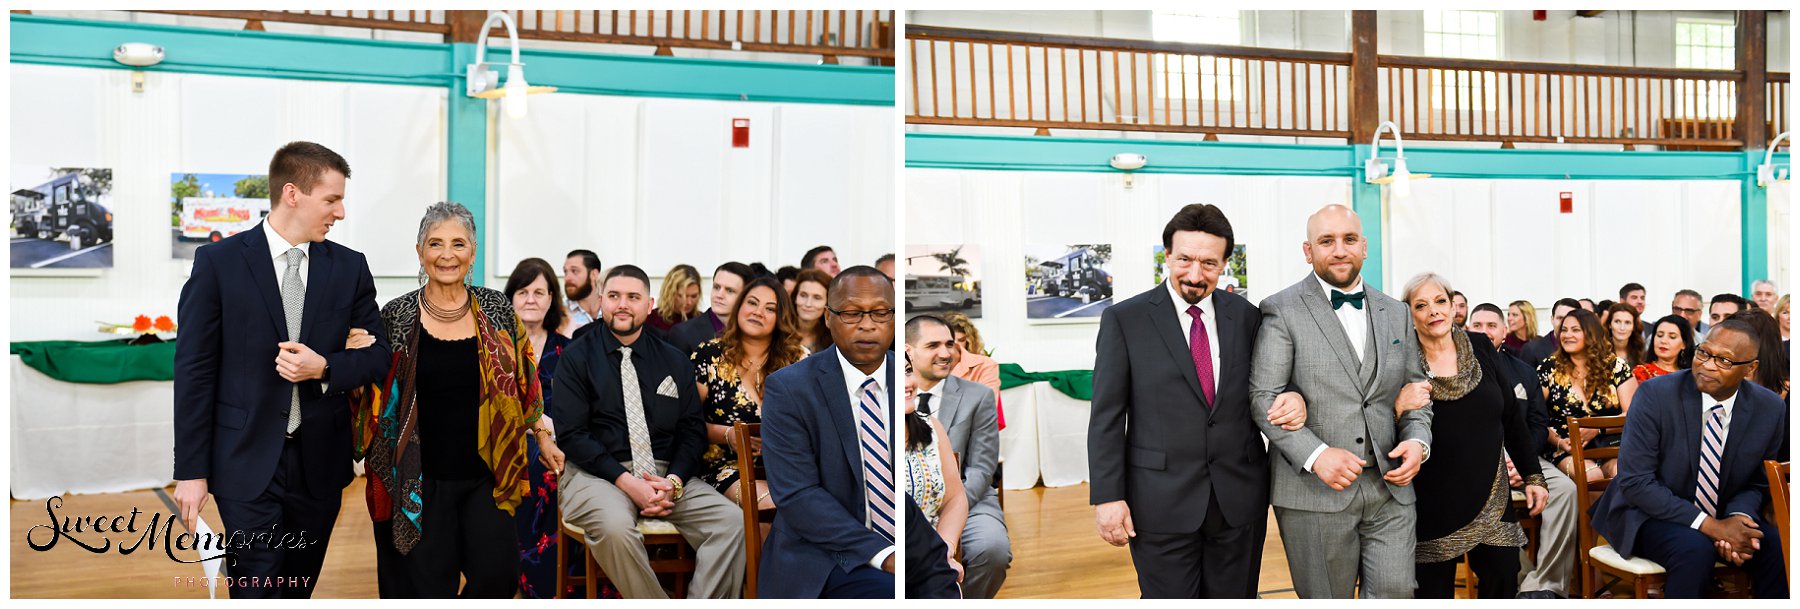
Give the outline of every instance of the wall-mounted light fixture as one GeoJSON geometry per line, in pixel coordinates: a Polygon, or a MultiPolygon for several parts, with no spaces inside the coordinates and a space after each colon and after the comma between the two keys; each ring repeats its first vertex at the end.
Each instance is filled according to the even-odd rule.
{"type": "Polygon", "coordinates": [[[1134,186],[1134,176],[1133,172],[1147,165],[1147,159],[1144,155],[1132,153],[1119,153],[1110,158],[1109,164],[1114,168],[1124,172],[1124,185],[1128,190],[1134,186]]]}
{"type": "Polygon", "coordinates": [[[1410,193],[1410,181],[1431,177],[1426,173],[1412,173],[1407,168],[1404,156],[1403,140],[1401,130],[1391,121],[1383,121],[1378,127],[1371,145],[1371,156],[1365,163],[1365,182],[1372,184],[1387,184],[1391,186],[1393,196],[1397,198],[1407,198],[1410,193]],[[1383,130],[1391,132],[1396,143],[1396,153],[1393,170],[1390,174],[1386,165],[1380,160],[1379,153],[1380,136],[1383,130]]]}
{"type": "Polygon", "coordinates": [[[115,48],[113,54],[115,61],[125,65],[136,67],[145,67],[159,64],[165,59],[165,52],[163,47],[146,43],[124,43],[115,48]]]}
{"type": "Polygon", "coordinates": [[[1773,155],[1781,141],[1789,137],[1789,132],[1784,132],[1777,135],[1770,143],[1765,152],[1764,162],[1757,168],[1757,187],[1766,188],[1772,183],[1790,181],[1790,170],[1788,166],[1776,167],[1773,163],[1773,155]]]}
{"type": "Polygon", "coordinates": [[[466,95],[484,99],[500,99],[509,118],[517,119],[526,115],[526,95],[553,92],[557,88],[548,86],[530,86],[524,78],[515,23],[510,14],[504,11],[493,11],[481,26],[474,63],[468,65],[466,95]],[[507,31],[511,47],[511,63],[503,64],[486,61],[488,33],[497,20],[504,25],[507,31]],[[489,66],[507,65],[507,74],[504,86],[500,86],[498,73],[489,66]]]}

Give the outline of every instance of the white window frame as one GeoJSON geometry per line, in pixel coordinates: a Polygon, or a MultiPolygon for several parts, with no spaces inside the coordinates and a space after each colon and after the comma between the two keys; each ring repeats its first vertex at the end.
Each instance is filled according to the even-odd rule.
{"type": "MultiPolygon", "coordinates": [[[[1678,16],[1672,38],[1675,42],[1676,67],[1686,69],[1735,70],[1735,18],[1722,17],[1678,16]],[[1708,39],[1696,45],[1691,36],[1700,31],[1705,31],[1708,39]],[[1714,34],[1722,37],[1718,44],[1713,43],[1714,34]]],[[[1705,86],[1701,85],[1693,90],[1683,92],[1682,110],[1692,107],[1698,115],[1682,117],[1706,120],[1735,119],[1736,101],[1722,86],[1713,85],[1710,95],[1705,86]]]]}
{"type": "MultiPolygon", "coordinates": [[[[1162,92],[1160,96],[1165,104],[1179,104],[1184,97],[1192,105],[1202,101],[1210,102],[1215,99],[1212,93],[1217,86],[1219,93],[1216,100],[1235,103],[1248,97],[1249,74],[1228,64],[1234,59],[1203,55],[1175,57],[1172,62],[1166,57],[1159,59],[1152,75],[1155,80],[1151,85],[1162,92]]],[[[1177,42],[1234,46],[1246,46],[1253,11],[1174,11],[1156,10],[1151,12],[1152,37],[1159,42],[1177,42]],[[1158,23],[1170,18],[1209,19],[1226,20],[1217,13],[1234,13],[1237,35],[1235,40],[1222,40],[1175,36],[1166,28],[1159,28],[1158,23]]]]}
{"type": "MultiPolygon", "coordinates": [[[[1422,11],[1421,29],[1424,52],[1427,56],[1491,60],[1501,60],[1504,47],[1504,12],[1497,10],[1477,10],[1448,9],[1422,11]],[[1464,31],[1465,17],[1490,17],[1492,25],[1492,33],[1464,31]],[[1493,41],[1492,54],[1467,53],[1469,39],[1479,40],[1490,37],[1493,41]],[[1443,27],[1443,17],[1455,15],[1457,24],[1453,30],[1443,27]],[[1453,53],[1444,51],[1448,40],[1456,40],[1457,50],[1453,53]],[[1439,17],[1437,30],[1431,27],[1432,14],[1439,17]]],[[[1453,86],[1449,85],[1450,72],[1441,72],[1435,77],[1429,97],[1432,109],[1452,108],[1473,113],[1477,107],[1476,92],[1477,88],[1470,75],[1483,79],[1481,107],[1490,112],[1498,104],[1497,83],[1493,74],[1484,72],[1461,72],[1454,75],[1459,81],[1453,86]],[[1449,96],[1455,96],[1456,104],[1451,104],[1449,96]]]]}

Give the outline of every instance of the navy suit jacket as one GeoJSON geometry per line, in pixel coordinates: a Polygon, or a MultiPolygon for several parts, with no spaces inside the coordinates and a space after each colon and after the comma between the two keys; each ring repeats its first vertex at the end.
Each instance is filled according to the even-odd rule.
{"type": "MultiPolygon", "coordinates": [[[[866,510],[863,471],[856,422],[836,347],[822,351],[767,377],[762,414],[763,457],[777,514],[764,545],[758,581],[759,594],[765,598],[818,598],[833,567],[848,573],[894,544],[864,525],[866,510]]],[[[894,353],[887,352],[888,422],[893,423],[894,353]]]]}
{"type": "MultiPolygon", "coordinates": [[[[1592,509],[1592,525],[1623,555],[1632,557],[1639,528],[1653,518],[1686,527],[1702,512],[1695,504],[1703,425],[1700,395],[1691,371],[1685,370],[1644,381],[1634,396],[1623,433],[1617,476],[1592,509]]],[[[1720,466],[1720,516],[1738,512],[1758,516],[1769,490],[1762,462],[1767,459],[1786,460],[1788,431],[1787,409],[1777,394],[1748,380],[1739,385],[1720,466]]]]}
{"type": "MultiPolygon", "coordinates": [[[[290,340],[268,240],[261,226],[197,249],[191,274],[180,295],[174,378],[174,479],[209,479],[209,492],[223,500],[251,500],[262,494],[272,479],[282,451],[294,384],[281,378],[274,367],[279,343],[290,340]]],[[[300,336],[296,339],[327,359],[329,394],[318,380],[299,382],[302,418],[300,446],[309,494],[322,497],[338,493],[353,479],[347,391],[383,380],[390,366],[390,347],[376,304],[372,277],[363,254],[327,240],[308,245],[309,268],[300,336]],[[350,328],[366,329],[376,342],[364,349],[344,350],[350,328]]]]}

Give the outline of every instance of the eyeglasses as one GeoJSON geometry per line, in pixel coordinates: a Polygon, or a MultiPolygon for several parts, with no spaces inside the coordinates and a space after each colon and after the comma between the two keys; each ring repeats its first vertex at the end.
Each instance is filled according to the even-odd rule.
{"type": "Polygon", "coordinates": [[[1688,308],[1672,306],[1671,308],[1673,313],[1679,315],[1686,315],[1697,314],[1702,311],[1698,308],[1688,308]]]}
{"type": "Polygon", "coordinates": [[[868,311],[841,311],[830,308],[826,309],[840,318],[846,323],[853,325],[861,323],[865,316],[869,317],[878,323],[884,323],[892,320],[896,311],[894,308],[879,309],[868,311]]]}
{"type": "Polygon", "coordinates": [[[1703,364],[1709,362],[1715,362],[1714,367],[1726,370],[1751,363],[1755,360],[1745,361],[1734,361],[1714,354],[1702,347],[1697,347],[1694,353],[1693,360],[1696,365],[1703,364]]]}

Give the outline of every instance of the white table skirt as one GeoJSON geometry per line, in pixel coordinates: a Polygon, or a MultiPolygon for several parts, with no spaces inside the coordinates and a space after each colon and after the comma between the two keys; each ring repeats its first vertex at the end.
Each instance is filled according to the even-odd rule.
{"type": "Polygon", "coordinates": [[[1047,383],[1039,382],[1002,391],[1007,427],[999,433],[1005,472],[1004,488],[1014,490],[1033,488],[1042,480],[1043,485],[1051,487],[1077,485],[1088,481],[1087,434],[1090,415],[1090,402],[1068,397],[1047,383]]]}
{"type": "Polygon", "coordinates": [[[87,384],[60,382],[22,363],[18,356],[11,357],[10,493],[14,500],[38,500],[57,495],[119,492],[162,487],[172,482],[173,438],[173,383],[168,381],[138,381],[116,384],[87,384]]]}

